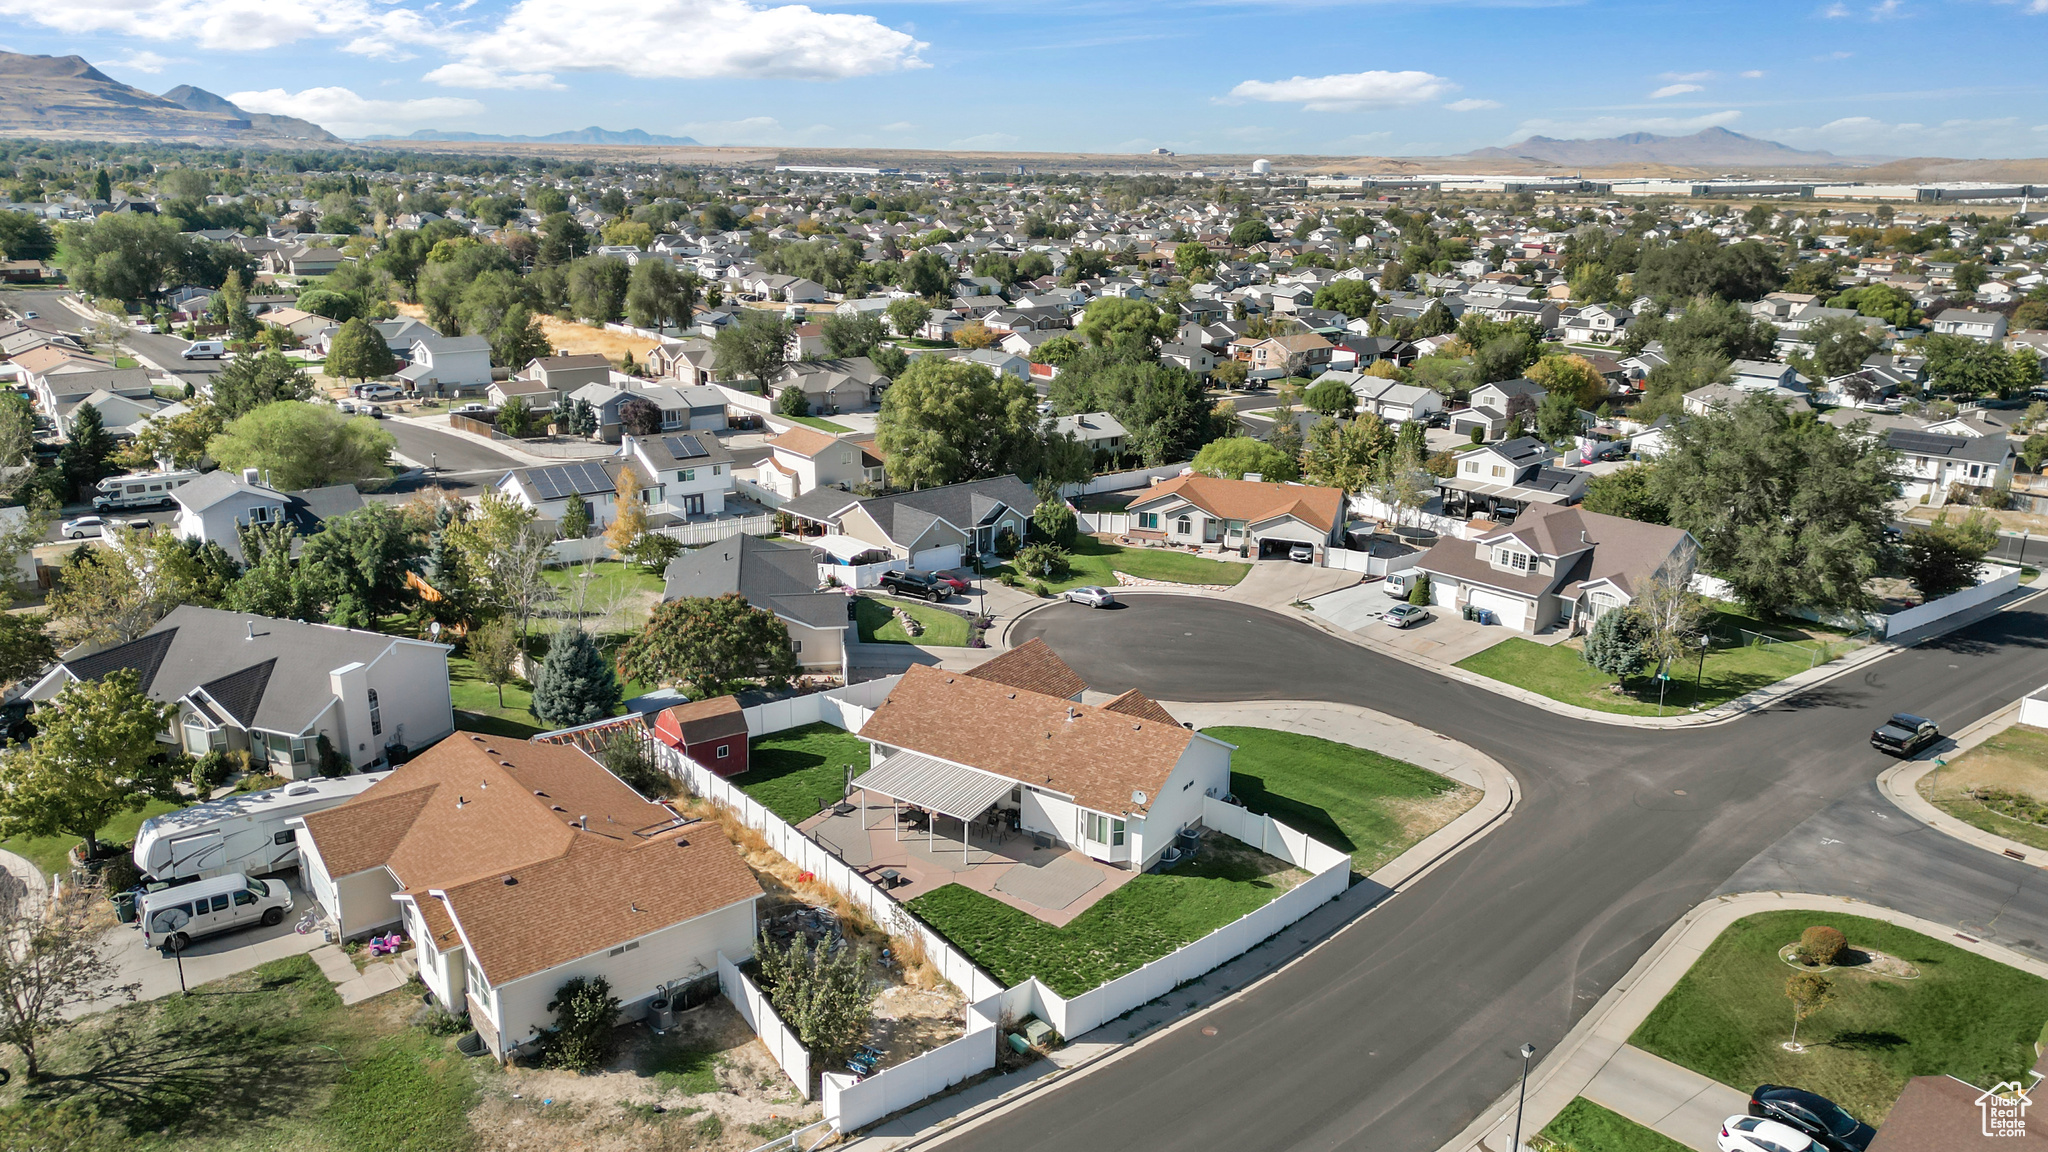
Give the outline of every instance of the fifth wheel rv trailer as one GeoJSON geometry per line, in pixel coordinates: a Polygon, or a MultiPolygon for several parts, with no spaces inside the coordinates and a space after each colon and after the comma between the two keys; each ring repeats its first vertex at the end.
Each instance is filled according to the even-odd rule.
{"type": "Polygon", "coordinates": [[[239,873],[262,876],[298,866],[300,859],[293,819],[346,802],[389,774],[383,772],[290,783],[283,788],[236,794],[149,818],[139,829],[133,853],[137,868],[155,880],[176,880],[239,873]]]}

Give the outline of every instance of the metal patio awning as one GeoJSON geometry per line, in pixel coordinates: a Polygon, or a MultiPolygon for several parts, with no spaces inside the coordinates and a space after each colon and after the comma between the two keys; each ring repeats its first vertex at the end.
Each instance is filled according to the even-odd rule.
{"type": "Polygon", "coordinates": [[[911,752],[899,752],[854,780],[851,787],[883,795],[900,802],[965,821],[978,819],[990,806],[1009,794],[1016,784],[1013,780],[911,752]]]}

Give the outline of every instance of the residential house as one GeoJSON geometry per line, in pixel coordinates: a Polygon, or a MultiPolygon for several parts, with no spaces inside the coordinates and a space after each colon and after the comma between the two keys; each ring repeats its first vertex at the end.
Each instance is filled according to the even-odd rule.
{"type": "Polygon", "coordinates": [[[803,523],[846,535],[888,552],[921,570],[947,570],[973,564],[978,557],[992,553],[1005,531],[1022,538],[1038,501],[1030,487],[1016,477],[1007,475],[878,497],[855,498],[827,487],[808,492],[777,509],[803,523]]]}
{"type": "Polygon", "coordinates": [[[798,665],[810,669],[841,669],[849,617],[847,592],[837,588],[821,588],[816,551],[807,546],[739,534],[678,555],[666,568],[663,601],[691,598],[712,598],[738,593],[755,609],[770,612],[785,624],[798,665]]]}
{"type": "Polygon", "coordinates": [[[1548,393],[1540,384],[1524,377],[1480,385],[1469,392],[1469,407],[1449,412],[1450,431],[1458,435],[1469,435],[1474,428],[1481,429],[1483,438],[1489,440],[1501,438],[1513,417],[1520,416],[1525,424],[1533,422],[1536,410],[1548,393]]]}
{"type": "Polygon", "coordinates": [[[611,364],[604,356],[595,354],[560,355],[530,360],[516,375],[521,378],[538,382],[558,396],[567,396],[586,385],[610,383],[611,364]]]}
{"type": "Polygon", "coordinates": [[[1094,412],[1056,418],[1053,422],[1053,433],[1068,435],[1097,452],[1114,456],[1122,453],[1127,431],[1115,417],[1106,412],[1094,412]]]}
{"type": "Polygon", "coordinates": [[[154,700],[178,705],[172,728],[158,739],[195,756],[212,750],[245,751],[276,775],[305,779],[317,772],[321,739],[360,770],[368,770],[446,736],[454,727],[447,663],[448,645],[324,625],[183,605],[173,610],[140,638],[69,656],[27,690],[27,699],[48,702],[70,683],[96,680],[123,668],[137,673],[139,690],[154,700]]]}
{"type": "Polygon", "coordinates": [[[1806,381],[1790,365],[1770,361],[1734,360],[1729,369],[1732,377],[1728,385],[1749,392],[1766,392],[1784,395],[1806,394],[1809,390],[1806,381]]]}
{"type": "Polygon", "coordinates": [[[951,360],[978,365],[988,369],[994,375],[1008,375],[1020,380],[1028,381],[1031,377],[1031,363],[1026,357],[997,348],[987,348],[952,354],[951,360]]]}
{"type": "Polygon", "coordinates": [[[1625,335],[1627,326],[1633,319],[1633,313],[1619,306],[1606,304],[1593,304],[1577,310],[1563,321],[1564,342],[1576,344],[1608,345],[1625,335]]]}
{"type": "Polygon", "coordinates": [[[237,561],[246,560],[241,547],[242,529],[289,521],[301,539],[318,533],[328,520],[360,509],[365,503],[354,485],[342,484],[291,492],[278,491],[262,481],[257,469],[249,468],[238,474],[223,469],[207,473],[173,490],[171,496],[177,503],[178,513],[170,526],[181,538],[217,544],[237,561]]]}
{"type": "Polygon", "coordinates": [[[2009,487],[2017,454],[2012,441],[2005,434],[1975,435],[1893,427],[1882,432],[1886,445],[1898,454],[1903,471],[1901,493],[1909,501],[1939,507],[1951,501],[1962,491],[2009,487]]]}
{"type": "Polygon", "coordinates": [[[1443,395],[1434,389],[1361,373],[1332,373],[1354,392],[1358,412],[1376,414],[1386,421],[1398,425],[1414,420],[1426,420],[1445,409],[1443,395]]]}
{"type": "Polygon", "coordinates": [[[871,403],[890,382],[866,356],[788,363],[778,370],[766,384],[765,395],[770,402],[779,405],[783,393],[792,388],[803,390],[813,413],[829,413],[859,409],[871,403]]]}
{"type": "Polygon", "coordinates": [[[857,484],[885,484],[882,462],[854,441],[838,438],[799,424],[767,441],[770,454],[757,470],[757,482],[764,488],[790,499],[822,487],[847,491],[857,484]]]}
{"type": "Polygon", "coordinates": [[[1313,377],[1320,375],[1329,365],[1335,347],[1324,337],[1310,333],[1261,338],[1241,338],[1232,342],[1232,351],[1249,364],[1249,378],[1264,380],[1293,376],[1313,377]]]}
{"type": "Polygon", "coordinates": [[[658,378],[673,379],[686,386],[703,386],[712,384],[716,377],[717,352],[711,341],[698,338],[683,340],[664,340],[649,352],[646,363],[650,373],[658,378]]]}
{"type": "Polygon", "coordinates": [[[711,435],[680,432],[648,436],[623,436],[619,454],[655,493],[649,504],[681,516],[723,515],[726,497],[734,488],[733,460],[726,448],[711,435]]]}
{"type": "Polygon", "coordinates": [[[1945,310],[1932,319],[1929,326],[1934,333],[1965,337],[1983,343],[1995,343],[2003,340],[2007,332],[2008,318],[2001,313],[1950,308],[1945,310]]]}
{"type": "Polygon", "coordinates": [[[1345,525],[1345,495],[1337,488],[1252,479],[1226,479],[1188,472],[1140,491],[1126,508],[1131,518],[1130,536],[1183,545],[1208,545],[1262,558],[1287,555],[1294,545],[1307,543],[1319,552],[1336,542],[1345,525]]]}
{"type": "Polygon", "coordinates": [[[1215,354],[1202,344],[1191,342],[1176,342],[1163,345],[1158,351],[1158,358],[1160,362],[1179,366],[1189,371],[1199,380],[1206,380],[1215,369],[1217,362],[1215,354]]]}
{"type": "Polygon", "coordinates": [[[603,978],[630,1019],[678,979],[716,971],[719,955],[736,962],[752,956],[760,884],[716,825],[683,817],[662,803],[646,800],[577,746],[457,732],[345,803],[301,818],[305,885],[345,938],[394,924],[418,947],[418,977],[446,1010],[463,1013],[488,1049],[501,1060],[533,1047],[556,1023],[549,1005],[571,978],[603,978]]]}
{"type": "Polygon", "coordinates": [[[1583,498],[1589,474],[1554,465],[1555,453],[1536,438],[1524,437],[1475,448],[1457,455],[1454,475],[1437,479],[1444,515],[1510,519],[1532,504],[1574,504],[1583,498]]]}
{"type": "Polygon", "coordinates": [[[393,349],[407,360],[396,375],[409,388],[423,396],[450,397],[472,394],[492,382],[491,349],[485,336],[442,336],[429,330],[427,334],[413,333],[407,342],[393,349]]]}
{"type": "Polygon", "coordinates": [[[1686,531],[1560,505],[1530,503],[1513,522],[1473,539],[1445,539],[1423,554],[1415,568],[1430,577],[1432,604],[1446,610],[1480,609],[1511,630],[1533,635],[1560,624],[1582,632],[1607,611],[1629,605],[1651,579],[1683,586],[1690,580],[1697,560],[1697,544],[1686,531]]]}
{"type": "Polygon", "coordinates": [[[541,379],[515,376],[501,381],[493,381],[486,386],[484,394],[489,403],[501,408],[515,398],[520,399],[531,411],[547,411],[552,409],[560,402],[561,394],[541,379]]]}
{"type": "MultiPolygon", "coordinates": [[[[616,518],[616,487],[624,460],[616,459],[577,462],[512,470],[504,475],[494,487],[546,520],[559,522],[571,499],[584,503],[593,530],[600,530],[616,518]]],[[[659,487],[651,477],[639,476],[639,498],[650,505],[660,501],[659,487]]]]}
{"type": "Polygon", "coordinates": [[[969,821],[980,820],[990,807],[1013,810],[1021,828],[1106,863],[1143,871],[1158,861],[1180,831],[1198,824],[1205,798],[1229,793],[1231,745],[1181,726],[1161,706],[1133,690],[1099,707],[978,676],[913,664],[859,732],[871,746],[868,769],[852,782],[855,789],[969,821]]]}

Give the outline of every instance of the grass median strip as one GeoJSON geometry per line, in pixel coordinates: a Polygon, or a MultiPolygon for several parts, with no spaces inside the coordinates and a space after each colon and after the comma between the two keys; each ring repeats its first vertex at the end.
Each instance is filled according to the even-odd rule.
{"type": "Polygon", "coordinates": [[[1416,765],[1361,748],[1303,734],[1256,727],[1221,726],[1204,729],[1205,734],[1238,746],[1232,758],[1232,791],[1251,809],[1352,855],[1355,871],[1368,874],[1476,804],[1482,793],[1416,765]]]}
{"type": "Polygon", "coordinates": [[[1638,1047],[1745,1092],[1762,1083],[1792,1084],[1828,1097],[1868,1124],[1880,1125],[1908,1078],[1946,1074],[1980,1086],[2017,1078],[2035,1063],[2034,1043],[2048,1017],[2048,981],[1894,924],[1860,917],[1796,910],[1759,914],[1735,922],[1712,943],[1630,1039],[1638,1047]],[[1778,953],[1811,925],[1830,925],[1846,934],[1849,949],[1880,952],[1917,968],[1918,978],[1905,979],[1849,966],[1827,971],[1836,998],[1799,1026],[1803,1053],[1787,1052],[1793,1006],[1786,994],[1787,979],[1797,972],[1778,953]]]}
{"type": "Polygon", "coordinates": [[[1687,1146],[1581,1097],[1575,1099],[1529,1143],[1534,1152],[1690,1152],[1687,1146]]]}
{"type": "Polygon", "coordinates": [[[1922,777],[1917,786],[1922,796],[1937,808],[1981,830],[2037,848],[2048,849],[2048,733],[2015,725],[1995,734],[1977,746],[1922,777]]]}

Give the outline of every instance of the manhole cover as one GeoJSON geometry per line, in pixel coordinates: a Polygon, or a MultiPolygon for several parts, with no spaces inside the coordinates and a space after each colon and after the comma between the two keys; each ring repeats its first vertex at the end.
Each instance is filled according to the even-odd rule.
{"type": "Polygon", "coordinates": [[[1213,1026],[1204,1026],[1201,1030],[1202,1035],[1207,1036],[1215,1036],[1219,1032],[1218,1027],[1213,1026]]]}

